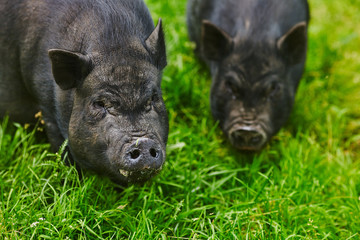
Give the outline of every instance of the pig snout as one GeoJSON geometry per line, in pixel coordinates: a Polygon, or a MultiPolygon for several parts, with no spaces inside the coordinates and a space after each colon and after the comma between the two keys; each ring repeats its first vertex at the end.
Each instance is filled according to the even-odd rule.
{"type": "Polygon", "coordinates": [[[247,150],[254,151],[258,150],[265,144],[266,140],[266,135],[262,130],[255,127],[247,126],[238,126],[233,128],[229,131],[229,135],[231,143],[239,149],[242,150],[247,150]]]}
{"type": "Polygon", "coordinates": [[[127,182],[140,183],[144,182],[156,175],[158,173],[159,173],[165,160],[165,153],[161,145],[158,141],[149,138],[143,137],[137,139],[133,141],[128,145],[123,148],[121,159],[122,163],[119,167],[118,174],[120,174],[121,178],[125,178],[127,182]]]}
{"type": "Polygon", "coordinates": [[[142,184],[157,175],[162,169],[166,158],[165,149],[165,145],[157,136],[153,135],[148,137],[142,136],[143,137],[135,136],[136,134],[132,134],[125,137],[112,139],[114,144],[108,146],[107,150],[107,154],[110,164],[107,170],[112,181],[121,185],[136,184],[142,184]]]}
{"type": "Polygon", "coordinates": [[[138,171],[150,169],[156,170],[162,167],[163,161],[163,156],[160,144],[159,144],[153,140],[146,138],[139,138],[129,146],[127,148],[125,151],[125,155],[124,157],[129,169],[139,170],[138,171]]]}

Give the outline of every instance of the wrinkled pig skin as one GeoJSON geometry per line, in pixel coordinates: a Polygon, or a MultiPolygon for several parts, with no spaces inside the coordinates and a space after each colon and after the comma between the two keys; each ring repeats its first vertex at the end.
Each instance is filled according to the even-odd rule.
{"type": "Polygon", "coordinates": [[[212,83],[210,97],[211,108],[214,118],[219,121],[220,126],[234,147],[238,149],[254,151],[262,149],[272,136],[277,133],[287,120],[293,106],[296,90],[304,70],[307,47],[307,30],[309,19],[309,9],[307,0],[189,0],[187,8],[187,22],[190,40],[195,42],[196,46],[195,53],[209,66],[212,77],[212,83]]]}
{"type": "Polygon", "coordinates": [[[141,183],[149,179],[161,170],[165,159],[165,151],[168,133],[168,119],[160,87],[163,68],[167,65],[164,37],[161,19],[155,27],[146,5],[140,0],[14,0],[0,2],[0,118],[8,114],[11,120],[21,122],[33,122],[35,113],[41,110],[48,137],[53,149],[57,150],[64,140],[68,138],[68,146],[71,157],[79,168],[92,170],[111,179],[118,184],[141,183]]]}

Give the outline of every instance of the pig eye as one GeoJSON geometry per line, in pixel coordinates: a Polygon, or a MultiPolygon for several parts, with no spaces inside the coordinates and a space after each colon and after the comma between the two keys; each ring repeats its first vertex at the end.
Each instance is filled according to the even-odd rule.
{"type": "Polygon", "coordinates": [[[92,103],[92,106],[94,110],[94,114],[97,115],[102,115],[102,116],[106,114],[107,112],[107,107],[105,106],[105,102],[101,100],[97,100],[92,103]]]}
{"type": "Polygon", "coordinates": [[[105,110],[105,103],[103,101],[99,100],[93,102],[93,107],[98,108],[96,109],[100,109],[104,108],[105,110]]]}
{"type": "Polygon", "coordinates": [[[154,106],[154,104],[158,101],[158,97],[156,93],[152,93],[154,94],[151,96],[152,97],[148,99],[145,106],[145,110],[148,111],[152,110],[154,106]]]}
{"type": "Polygon", "coordinates": [[[267,92],[268,98],[271,98],[277,95],[280,90],[280,88],[281,88],[279,83],[274,81],[274,82],[271,83],[269,87],[267,92]]]}
{"type": "Polygon", "coordinates": [[[105,107],[105,102],[101,100],[94,100],[90,105],[90,113],[93,118],[99,120],[105,117],[108,112],[106,105],[105,107]]]}
{"type": "Polygon", "coordinates": [[[277,93],[280,89],[280,87],[279,83],[275,82],[274,81],[271,85],[270,89],[271,91],[271,95],[273,95],[277,93]]]}
{"type": "Polygon", "coordinates": [[[158,101],[159,99],[159,97],[157,93],[153,93],[152,98],[151,96],[152,103],[154,103],[158,101]]]}
{"type": "Polygon", "coordinates": [[[146,112],[147,111],[154,110],[154,109],[156,110],[160,100],[161,100],[161,97],[160,97],[158,92],[157,89],[154,88],[152,92],[151,98],[150,96],[146,102],[145,107],[146,112]]]}
{"type": "Polygon", "coordinates": [[[149,99],[148,99],[146,103],[145,108],[146,111],[150,111],[152,108],[153,107],[152,98],[151,98],[149,99]]]}
{"type": "Polygon", "coordinates": [[[237,87],[234,82],[231,78],[227,78],[225,84],[228,91],[234,95],[236,92],[237,91],[237,87]]]}

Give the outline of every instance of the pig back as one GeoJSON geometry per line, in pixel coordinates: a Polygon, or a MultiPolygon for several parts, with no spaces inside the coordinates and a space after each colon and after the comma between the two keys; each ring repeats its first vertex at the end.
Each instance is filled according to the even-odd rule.
{"type": "Polygon", "coordinates": [[[21,69],[23,80],[26,84],[30,92],[37,96],[44,91],[38,91],[39,85],[44,86],[43,80],[47,82],[45,85],[50,85],[54,88],[54,82],[51,75],[48,53],[48,49],[65,49],[70,51],[88,54],[92,52],[105,52],[117,47],[126,47],[127,43],[133,38],[144,39],[152,32],[154,25],[149,12],[143,1],[137,0],[124,0],[120,1],[110,0],[95,1],[81,0],[53,0],[49,1],[41,0],[13,0],[1,4],[4,22],[1,27],[0,33],[8,36],[7,41],[5,45],[11,45],[17,54],[12,58],[20,60],[19,64],[21,69]]]}
{"type": "Polygon", "coordinates": [[[195,42],[198,46],[200,44],[201,30],[201,25],[203,20],[208,20],[223,30],[232,37],[257,39],[259,41],[266,39],[276,39],[283,35],[294,25],[302,21],[309,22],[309,8],[306,0],[224,0],[220,1],[212,0],[189,0],[187,8],[187,21],[189,36],[190,40],[195,42]]]}
{"type": "MultiPolygon", "coordinates": [[[[0,68],[5,69],[12,69],[5,77],[1,77],[1,84],[5,86],[12,86],[20,91],[15,91],[13,95],[28,96],[26,101],[31,101],[35,109],[49,111],[48,117],[61,115],[60,111],[59,102],[63,102],[66,108],[71,109],[73,90],[63,93],[59,96],[59,89],[52,76],[50,60],[48,54],[48,49],[60,49],[87,54],[99,53],[106,58],[115,49],[126,49],[134,40],[142,42],[149,36],[154,28],[153,21],[147,8],[142,0],[102,0],[98,1],[84,0],[14,0],[0,2],[0,53],[1,57],[0,68]]],[[[68,115],[62,118],[69,118],[68,115]]]]}

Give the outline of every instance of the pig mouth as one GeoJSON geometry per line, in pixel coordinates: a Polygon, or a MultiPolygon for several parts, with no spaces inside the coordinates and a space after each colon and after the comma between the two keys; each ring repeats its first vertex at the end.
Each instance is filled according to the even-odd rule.
{"type": "Polygon", "coordinates": [[[253,123],[252,124],[236,121],[224,128],[224,131],[233,146],[238,149],[242,151],[257,151],[263,148],[263,147],[267,141],[267,135],[263,128],[259,124],[253,123]]]}
{"type": "Polygon", "coordinates": [[[162,169],[162,167],[158,168],[160,169],[155,169],[145,168],[142,170],[133,171],[121,169],[119,169],[119,173],[122,178],[126,179],[126,182],[131,183],[140,183],[140,184],[145,182],[157,175],[162,169]]]}

